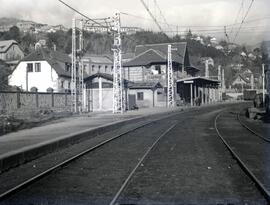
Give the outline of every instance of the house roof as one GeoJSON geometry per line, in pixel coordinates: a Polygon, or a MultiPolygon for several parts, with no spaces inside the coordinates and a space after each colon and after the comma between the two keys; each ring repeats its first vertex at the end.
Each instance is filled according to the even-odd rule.
{"type": "Polygon", "coordinates": [[[123,53],[122,55],[122,59],[125,60],[127,59],[131,59],[135,57],[135,53],[123,53]]]}
{"type": "MultiPolygon", "coordinates": [[[[100,78],[98,77],[103,78],[107,80],[112,81],[113,81],[113,75],[105,73],[101,73],[99,72],[94,74],[93,74],[85,78],[84,79],[85,82],[87,82],[91,81],[95,78],[100,78]]],[[[129,83],[129,81],[125,79],[125,81],[124,79],[125,84],[129,83]]]]}
{"type": "Polygon", "coordinates": [[[168,49],[168,45],[172,45],[172,61],[180,64],[184,64],[185,58],[187,51],[187,43],[185,42],[181,42],[179,43],[170,43],[156,44],[140,45],[136,46],[135,51],[135,57],[129,61],[127,61],[124,65],[125,67],[140,66],[144,66],[148,65],[152,63],[166,63],[167,61],[168,49]]]}
{"type": "Polygon", "coordinates": [[[128,86],[131,89],[149,89],[162,88],[162,85],[158,82],[130,82],[128,86]]]}
{"type": "Polygon", "coordinates": [[[138,65],[142,66],[146,66],[151,64],[152,63],[161,63],[165,61],[166,61],[166,57],[161,54],[157,51],[152,49],[149,49],[142,53],[137,56],[129,61],[128,61],[123,65],[126,67],[138,66],[138,65]]]}
{"type": "Polygon", "coordinates": [[[250,82],[246,77],[241,74],[240,74],[236,75],[237,76],[233,79],[233,83],[231,84],[235,84],[234,83],[238,78],[242,79],[245,83],[250,83],[250,82]]]}
{"type": "Polygon", "coordinates": [[[6,40],[4,41],[0,41],[0,53],[5,53],[11,46],[11,45],[15,44],[19,44],[14,40],[6,40]]]}
{"type": "Polygon", "coordinates": [[[97,55],[85,54],[87,55],[83,56],[83,60],[87,59],[91,62],[89,63],[100,64],[113,64],[113,63],[110,57],[106,55],[97,55]]]}
{"type": "Polygon", "coordinates": [[[84,79],[84,81],[90,81],[94,79],[95,78],[100,77],[110,81],[113,81],[113,75],[105,73],[96,73],[94,74],[89,76],[84,79]]]}
{"type": "Polygon", "coordinates": [[[71,63],[71,59],[68,55],[57,51],[53,51],[48,49],[40,48],[31,53],[23,59],[20,61],[47,61],[57,73],[58,75],[62,76],[71,77],[71,73],[70,71],[66,71],[65,66],[66,63],[71,63]]]}

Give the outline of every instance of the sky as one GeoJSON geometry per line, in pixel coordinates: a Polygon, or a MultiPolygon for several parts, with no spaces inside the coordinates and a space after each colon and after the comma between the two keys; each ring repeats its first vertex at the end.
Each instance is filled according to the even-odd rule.
{"type": "MultiPolygon", "coordinates": [[[[168,34],[174,34],[178,31],[179,34],[183,34],[186,30],[190,29],[195,32],[201,34],[214,36],[219,39],[225,38],[224,29],[225,25],[227,33],[232,40],[236,37],[235,42],[240,43],[244,43],[251,45],[258,43],[263,40],[270,40],[270,0],[255,0],[245,21],[249,22],[242,25],[239,35],[235,35],[239,29],[239,24],[234,27],[228,25],[241,22],[247,11],[252,0],[148,0],[144,0],[161,25],[164,31],[168,31],[168,34]],[[169,28],[159,14],[158,6],[162,13],[169,25],[169,28]],[[158,7],[153,2],[157,1],[158,7]],[[235,21],[238,13],[238,20],[235,21]]],[[[71,27],[71,21],[73,17],[79,17],[76,13],[56,0],[0,0],[0,17],[13,17],[26,20],[32,20],[39,23],[43,23],[53,25],[62,24],[68,27],[71,27]]],[[[113,16],[115,12],[120,11],[130,15],[121,15],[121,22],[123,26],[134,26],[141,27],[147,30],[158,31],[158,27],[154,24],[140,0],[62,0],[91,18],[100,18],[113,16]]]]}

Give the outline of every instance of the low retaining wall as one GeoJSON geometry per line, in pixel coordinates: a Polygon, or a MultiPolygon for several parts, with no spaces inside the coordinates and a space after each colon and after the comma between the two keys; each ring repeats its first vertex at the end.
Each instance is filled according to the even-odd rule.
{"type": "Polygon", "coordinates": [[[70,111],[71,109],[71,94],[69,93],[55,93],[51,92],[51,93],[32,92],[10,91],[0,91],[0,113],[3,113],[7,114],[12,113],[18,111],[28,110],[35,109],[50,109],[54,110],[63,111],[65,110],[70,111]]]}

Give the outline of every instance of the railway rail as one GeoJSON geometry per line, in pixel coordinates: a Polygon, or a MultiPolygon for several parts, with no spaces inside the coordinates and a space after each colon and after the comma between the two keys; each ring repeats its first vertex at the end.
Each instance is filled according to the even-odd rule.
{"type": "Polygon", "coordinates": [[[240,113],[237,113],[237,118],[240,124],[249,131],[256,136],[269,143],[270,143],[270,139],[267,138],[263,136],[254,130],[246,124],[242,121],[244,120],[241,120],[240,113]]]}
{"type": "MultiPolygon", "coordinates": [[[[137,126],[121,133],[108,139],[77,154],[61,162],[56,165],[51,167],[40,173],[22,182],[0,194],[0,202],[3,201],[8,198],[17,193],[21,190],[40,180],[45,177],[49,175],[53,172],[65,166],[74,161],[91,152],[115,140],[123,136],[133,132],[137,130],[146,126],[165,119],[169,118],[178,114],[180,114],[177,112],[164,117],[164,116],[157,119],[151,120],[137,126]]],[[[166,134],[170,129],[175,126],[175,124],[171,127],[164,133],[158,137],[157,141],[155,141],[153,145],[147,150],[147,154],[144,155],[141,161],[143,160],[148,153],[154,146],[162,136],[166,134]]]]}
{"type": "MultiPolygon", "coordinates": [[[[152,167],[154,165],[150,162],[157,157],[156,153],[160,149],[165,149],[173,150],[176,144],[172,147],[170,147],[170,143],[166,143],[174,138],[175,134],[179,132],[178,130],[180,129],[181,133],[185,135],[185,130],[181,130],[182,129],[175,125],[183,123],[184,121],[186,126],[188,124],[186,117],[181,116],[182,120],[178,117],[179,112],[171,115],[163,117],[143,123],[110,138],[80,153],[75,155],[70,158],[23,182],[1,194],[0,195],[0,203],[10,199],[20,200],[22,195],[26,193],[28,186],[32,191],[28,194],[31,195],[34,193],[39,193],[39,191],[36,192],[36,188],[40,189],[44,183],[49,187],[52,182],[47,183],[47,180],[42,180],[47,176],[51,182],[53,179],[61,177],[66,177],[65,173],[69,173],[76,168],[76,170],[85,169],[84,165],[80,167],[75,167],[82,163],[85,164],[93,164],[94,161],[105,159],[104,156],[110,156],[110,151],[110,147],[114,147],[112,152],[118,151],[118,147],[122,145],[123,146],[130,144],[130,146],[130,148],[134,146],[133,143],[129,144],[134,140],[134,137],[138,136],[138,133],[143,133],[147,130],[148,133],[152,133],[151,128],[157,126],[155,127],[160,127],[158,131],[154,132],[157,134],[152,134],[151,140],[143,137],[142,137],[140,142],[144,142],[143,148],[140,148],[140,151],[132,152],[132,159],[131,157],[130,162],[129,168],[125,168],[125,172],[121,172],[121,177],[114,184],[113,179],[109,186],[110,191],[107,199],[103,199],[107,202],[102,204],[109,204],[111,205],[118,204],[122,199],[129,192],[125,192],[128,190],[140,182],[140,179],[137,183],[137,175],[141,175],[146,166],[152,167]],[[70,162],[76,162],[70,166],[64,167],[65,166],[72,163],[70,162]],[[92,155],[86,155],[89,153],[96,150],[92,155]],[[84,156],[88,156],[84,160],[80,160],[84,156]],[[139,129],[145,127],[149,125],[150,126],[144,129],[139,129]],[[149,140],[145,143],[143,139],[149,140]],[[103,151],[107,152],[102,156],[103,151]],[[89,158],[94,158],[88,162],[89,158]],[[128,138],[128,142],[129,143],[125,142],[128,138]],[[98,156],[99,159],[94,159],[98,156]],[[143,170],[138,168],[143,167],[143,170]],[[165,119],[167,121],[161,121],[165,119]],[[150,153],[152,156],[150,157],[150,153]],[[38,182],[36,186],[36,182],[38,182]],[[22,191],[22,193],[18,192],[22,191]],[[78,160],[79,162],[75,161],[78,160]],[[122,144],[124,142],[126,143],[122,144]]],[[[212,133],[210,139],[209,136],[205,138],[214,140],[213,144],[218,144],[227,154],[223,162],[223,156],[220,160],[217,160],[217,162],[222,161],[222,162],[217,164],[216,163],[216,159],[212,162],[217,166],[219,166],[221,170],[228,161],[233,161],[228,153],[226,149],[228,149],[233,156],[237,161],[235,164],[237,168],[233,168],[230,172],[237,173],[238,177],[241,176],[241,179],[247,180],[250,184],[250,177],[260,191],[260,193],[254,185],[253,189],[265,200],[262,196],[262,193],[268,202],[270,202],[270,194],[268,190],[264,185],[249,168],[241,158],[230,145],[226,140],[220,131],[218,127],[218,121],[220,116],[224,110],[223,108],[219,108],[219,112],[215,111],[211,113],[212,118],[211,122],[205,122],[205,125],[209,125],[213,126],[213,118],[214,120],[214,125],[215,129],[208,129],[207,133],[212,133]],[[222,141],[226,146],[225,148],[218,138],[216,138],[215,132],[217,132],[222,141]],[[244,174],[237,164],[239,164],[244,171],[247,174],[244,174]],[[238,169],[241,173],[235,171],[238,169]],[[215,113],[219,113],[217,117],[215,113]],[[249,177],[245,176],[248,175],[249,177]]],[[[125,162],[121,162],[122,165],[118,164],[113,168],[108,165],[107,169],[112,170],[108,172],[118,172],[119,168],[123,166],[125,162]]],[[[113,160],[119,161],[124,152],[120,153],[115,160],[113,155],[109,160],[113,160]]],[[[198,153],[205,153],[206,149],[205,148],[209,145],[207,141],[204,146],[198,153]]],[[[188,140],[188,137],[193,135],[192,129],[186,131],[190,134],[184,139],[188,140]]],[[[97,176],[102,173],[97,173],[94,169],[95,174],[90,174],[91,178],[97,176]]],[[[174,174],[178,173],[177,169],[175,169],[178,165],[174,163],[175,167],[173,169],[174,174]]],[[[197,142],[196,148],[192,149],[198,151],[198,147],[202,144],[197,142]]],[[[91,165],[86,169],[87,173],[93,169],[91,165]]],[[[196,142],[197,138],[195,138],[187,143],[196,142]]],[[[193,114],[187,114],[192,116],[188,117],[190,120],[195,113],[194,111],[193,114]]],[[[168,159],[175,160],[183,158],[173,159],[175,158],[168,157],[168,159]]],[[[206,177],[210,173],[207,170],[202,173],[207,173],[206,177]]],[[[197,133],[201,133],[198,130],[202,130],[204,128],[199,128],[197,131],[197,133]]],[[[169,155],[173,153],[167,152],[163,152],[169,155]]],[[[166,160],[166,155],[163,159],[164,163],[166,160]]],[[[220,169],[216,167],[215,173],[216,171],[220,174],[217,170],[220,169]]],[[[197,119],[197,125],[200,125],[200,123],[197,119]]],[[[202,155],[203,158],[208,159],[206,156],[202,155]]],[[[94,181],[94,185],[90,185],[90,187],[96,186],[94,181]]],[[[236,181],[237,177],[234,178],[232,181],[236,181]]],[[[128,150],[129,148],[125,146],[125,150],[128,150]]],[[[195,170],[197,165],[201,166],[201,164],[195,165],[195,170]]],[[[177,143],[181,142],[179,138],[177,143]]],[[[178,147],[177,151],[178,150],[183,150],[178,147]]],[[[71,183],[75,181],[71,180],[69,183],[71,183]]],[[[207,151],[207,155],[211,153],[207,151]]],[[[106,164],[106,161],[101,163],[106,164]]],[[[198,141],[200,142],[203,139],[203,138],[198,141]]],[[[227,173],[224,175],[228,177],[227,173]]],[[[203,182],[208,183],[207,180],[203,182]]],[[[182,190],[181,188],[177,187],[178,189],[182,190]]],[[[113,165],[114,161],[110,164],[113,165]]],[[[208,113],[205,110],[204,113],[208,113]]],[[[139,142],[135,147],[139,145],[139,142]]],[[[45,193],[49,193],[46,190],[45,193]]],[[[67,191],[62,193],[68,193],[67,191]]],[[[228,184],[227,188],[230,187],[228,184]]],[[[217,156],[222,156],[220,154],[217,156]]],[[[90,180],[91,184],[93,182],[90,180]]],[[[96,193],[95,191],[92,193],[96,193]]],[[[246,182],[242,183],[245,184],[246,182]]]]}
{"type": "MultiPolygon", "coordinates": [[[[231,146],[225,138],[227,137],[223,135],[222,135],[219,128],[218,127],[218,121],[220,117],[224,112],[224,111],[218,114],[215,119],[215,129],[218,135],[229,151],[233,157],[237,162],[246,174],[248,175],[258,188],[265,197],[269,204],[270,202],[270,192],[268,188],[265,185],[256,175],[242,159],[235,149],[231,146]]],[[[266,138],[259,134],[251,128],[244,123],[241,119],[240,114],[240,112],[236,113],[234,113],[237,121],[239,122],[239,126],[243,127],[246,130],[252,135],[253,135],[259,138],[256,138],[265,141],[263,142],[269,143],[270,141],[270,140],[266,138]]]]}
{"type": "Polygon", "coordinates": [[[138,168],[142,163],[146,157],[158,142],[159,140],[169,132],[175,127],[177,123],[175,123],[170,127],[156,139],[156,140],[148,149],[137,164],[134,168],[130,173],[126,179],[123,183],[118,191],[110,203],[110,205],[114,205],[121,194],[127,185],[131,178],[134,174],[138,168]]]}

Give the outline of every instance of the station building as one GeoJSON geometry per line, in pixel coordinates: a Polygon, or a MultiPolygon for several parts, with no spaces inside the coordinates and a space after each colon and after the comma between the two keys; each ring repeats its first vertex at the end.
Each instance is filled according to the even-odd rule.
{"type": "MultiPolygon", "coordinates": [[[[130,109],[135,106],[140,108],[161,107],[167,107],[167,81],[168,45],[172,45],[172,59],[173,73],[175,85],[175,97],[177,105],[195,105],[212,103],[220,99],[220,94],[218,91],[219,85],[219,81],[203,77],[196,76],[199,70],[191,64],[187,43],[185,41],[180,43],[172,43],[140,45],[136,46],[134,54],[124,55],[123,56],[124,96],[125,94],[126,109],[130,109]]],[[[95,62],[102,62],[104,67],[108,61],[103,57],[93,56],[88,58],[88,68],[90,72],[86,71],[90,75],[85,78],[86,90],[85,100],[89,111],[99,111],[112,110],[113,106],[112,100],[113,92],[113,77],[112,72],[106,72],[102,70],[96,70],[91,73],[91,69],[95,62]]]]}
{"type": "Polygon", "coordinates": [[[136,46],[135,51],[135,56],[124,63],[124,75],[126,79],[135,83],[134,88],[130,85],[129,90],[134,95],[136,95],[136,102],[139,107],[163,107],[167,106],[167,67],[168,45],[172,45],[172,60],[175,88],[175,93],[177,104],[187,104],[194,105],[196,101],[201,101],[201,104],[211,103],[219,100],[220,96],[218,91],[219,85],[219,81],[210,79],[203,77],[195,77],[200,70],[191,65],[187,42],[181,42],[179,43],[171,43],[143,45],[136,46]]]}

